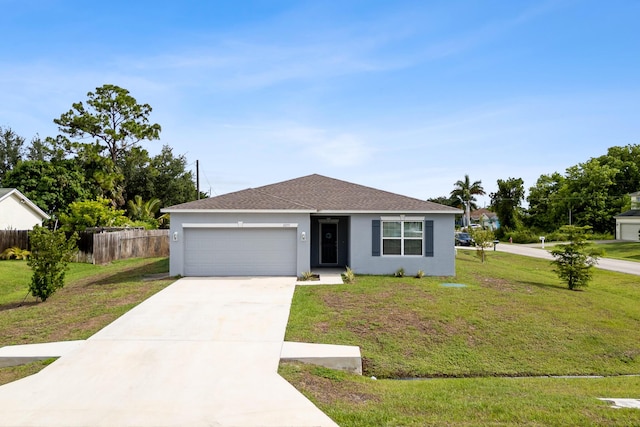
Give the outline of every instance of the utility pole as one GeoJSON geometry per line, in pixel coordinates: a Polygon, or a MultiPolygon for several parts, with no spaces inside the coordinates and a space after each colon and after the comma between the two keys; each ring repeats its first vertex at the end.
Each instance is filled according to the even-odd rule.
{"type": "Polygon", "coordinates": [[[197,200],[201,199],[200,198],[199,183],[199,160],[196,160],[196,184],[197,200]]]}

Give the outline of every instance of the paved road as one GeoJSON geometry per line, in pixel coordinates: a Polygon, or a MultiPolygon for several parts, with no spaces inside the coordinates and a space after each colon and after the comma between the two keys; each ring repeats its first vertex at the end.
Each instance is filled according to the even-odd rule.
{"type": "MultiPolygon", "coordinates": [[[[631,261],[627,261],[608,258],[600,258],[596,267],[601,269],[619,272],[636,275],[640,275],[640,263],[631,261]]],[[[501,243],[497,245],[497,251],[507,252],[527,256],[552,260],[553,258],[547,249],[542,249],[538,247],[533,247],[524,245],[501,243]]]]}
{"type": "Polygon", "coordinates": [[[224,279],[183,278],[133,309],[37,374],[0,387],[0,426],[39,426],[43,427],[104,426],[318,426],[338,426],[277,373],[292,296],[296,282],[296,278],[224,279]]]}

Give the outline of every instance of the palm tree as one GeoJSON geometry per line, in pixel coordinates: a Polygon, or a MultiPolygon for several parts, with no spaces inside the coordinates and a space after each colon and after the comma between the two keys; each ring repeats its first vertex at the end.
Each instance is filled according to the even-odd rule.
{"type": "Polygon", "coordinates": [[[454,189],[451,193],[451,197],[459,201],[465,210],[465,225],[470,226],[470,211],[472,206],[475,210],[477,207],[475,204],[475,195],[484,195],[485,193],[480,181],[470,182],[469,175],[465,174],[464,180],[457,181],[454,185],[454,189]]]}
{"type": "Polygon", "coordinates": [[[161,202],[158,198],[153,198],[145,203],[140,195],[136,195],[133,200],[129,200],[128,203],[129,211],[131,219],[136,220],[151,222],[155,220],[155,215],[160,206],[161,202]]]}

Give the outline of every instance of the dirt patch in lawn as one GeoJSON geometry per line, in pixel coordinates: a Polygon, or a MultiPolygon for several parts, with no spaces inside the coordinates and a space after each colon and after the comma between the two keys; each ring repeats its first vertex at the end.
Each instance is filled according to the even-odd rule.
{"type": "MultiPolygon", "coordinates": [[[[467,323],[428,317],[431,311],[428,307],[437,305],[437,298],[426,289],[418,285],[396,282],[387,288],[376,292],[375,296],[359,294],[339,293],[327,293],[322,296],[324,305],[331,311],[349,314],[345,318],[345,327],[356,336],[365,341],[371,339],[372,335],[379,339],[385,336],[403,337],[420,336],[422,340],[434,343],[447,339],[447,336],[458,333],[460,328],[465,328],[467,323]],[[415,307],[410,306],[415,303],[415,307]]],[[[315,325],[314,329],[319,333],[328,332],[332,325],[328,322],[323,322],[315,325]]]]}
{"type": "Polygon", "coordinates": [[[312,374],[309,369],[305,368],[288,378],[288,381],[298,389],[303,391],[308,395],[313,396],[317,402],[323,405],[331,405],[337,403],[348,403],[356,406],[379,402],[380,398],[375,395],[367,393],[363,393],[358,384],[346,381],[327,378],[312,374]]]}

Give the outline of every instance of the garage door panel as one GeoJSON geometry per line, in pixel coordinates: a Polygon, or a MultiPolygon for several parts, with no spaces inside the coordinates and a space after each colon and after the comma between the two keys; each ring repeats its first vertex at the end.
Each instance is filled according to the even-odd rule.
{"type": "Polygon", "coordinates": [[[636,241],[640,240],[640,224],[626,224],[622,223],[620,229],[620,238],[623,240],[629,240],[636,241]]]}
{"type": "Polygon", "coordinates": [[[251,275],[296,275],[296,256],[297,246],[295,229],[266,229],[253,228],[249,229],[186,229],[185,234],[185,276],[228,276],[251,275]]]}

